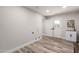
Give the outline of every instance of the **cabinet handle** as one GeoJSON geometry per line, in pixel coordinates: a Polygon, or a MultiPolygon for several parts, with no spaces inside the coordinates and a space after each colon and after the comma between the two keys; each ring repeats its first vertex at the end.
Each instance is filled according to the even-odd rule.
{"type": "Polygon", "coordinates": [[[72,37],[72,34],[70,34],[70,37],[72,37]]]}

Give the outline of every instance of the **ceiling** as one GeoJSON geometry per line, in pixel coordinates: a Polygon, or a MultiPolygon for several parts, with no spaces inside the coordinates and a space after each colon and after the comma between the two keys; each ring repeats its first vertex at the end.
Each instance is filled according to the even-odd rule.
{"type": "Polygon", "coordinates": [[[26,8],[28,8],[34,11],[39,13],[44,16],[49,16],[58,14],[70,12],[79,11],[79,7],[77,6],[26,6],[26,8]]]}

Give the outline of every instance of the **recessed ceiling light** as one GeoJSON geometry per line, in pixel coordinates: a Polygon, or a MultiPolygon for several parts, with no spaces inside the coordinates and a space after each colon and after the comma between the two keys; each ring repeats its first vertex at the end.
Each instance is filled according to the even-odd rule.
{"type": "Polygon", "coordinates": [[[51,11],[47,10],[45,11],[48,13],[51,11]]]}
{"type": "Polygon", "coordinates": [[[68,6],[64,6],[61,8],[66,8],[68,6]]]}

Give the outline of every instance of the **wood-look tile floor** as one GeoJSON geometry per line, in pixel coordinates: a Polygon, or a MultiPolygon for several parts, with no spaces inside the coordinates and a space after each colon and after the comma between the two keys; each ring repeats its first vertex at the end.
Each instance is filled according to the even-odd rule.
{"type": "Polygon", "coordinates": [[[64,39],[55,38],[44,36],[43,39],[40,40],[34,43],[24,47],[25,48],[21,48],[14,52],[15,53],[73,53],[74,52],[74,48],[73,43],[63,40],[64,39]]]}

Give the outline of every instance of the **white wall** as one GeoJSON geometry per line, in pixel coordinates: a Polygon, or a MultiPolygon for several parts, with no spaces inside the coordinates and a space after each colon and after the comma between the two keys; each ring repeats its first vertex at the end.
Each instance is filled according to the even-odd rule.
{"type": "MultiPolygon", "coordinates": [[[[67,14],[55,15],[55,16],[53,16],[51,18],[49,18],[50,19],[44,20],[44,27],[45,27],[44,32],[45,35],[52,36],[50,35],[51,31],[50,28],[52,28],[54,26],[54,20],[60,20],[61,23],[60,23],[60,29],[58,29],[58,31],[56,32],[57,35],[60,32],[60,38],[65,38],[65,33],[67,29],[67,20],[71,20],[74,19],[75,20],[75,26],[76,26],[77,33],[79,34],[79,12],[73,12],[73,13],[66,13],[67,14]],[[51,25],[50,27],[49,25],[51,25]],[[60,31],[58,32],[58,31],[60,31]]],[[[54,35],[55,35],[55,32],[54,35]]]]}
{"type": "Polygon", "coordinates": [[[43,35],[42,34],[42,21],[43,17],[40,15],[29,10],[22,7],[0,7],[0,50],[1,52],[4,51],[10,50],[15,48],[21,45],[31,41],[34,40],[35,37],[43,35]],[[36,32],[35,33],[33,36],[32,32],[36,32]]]}

